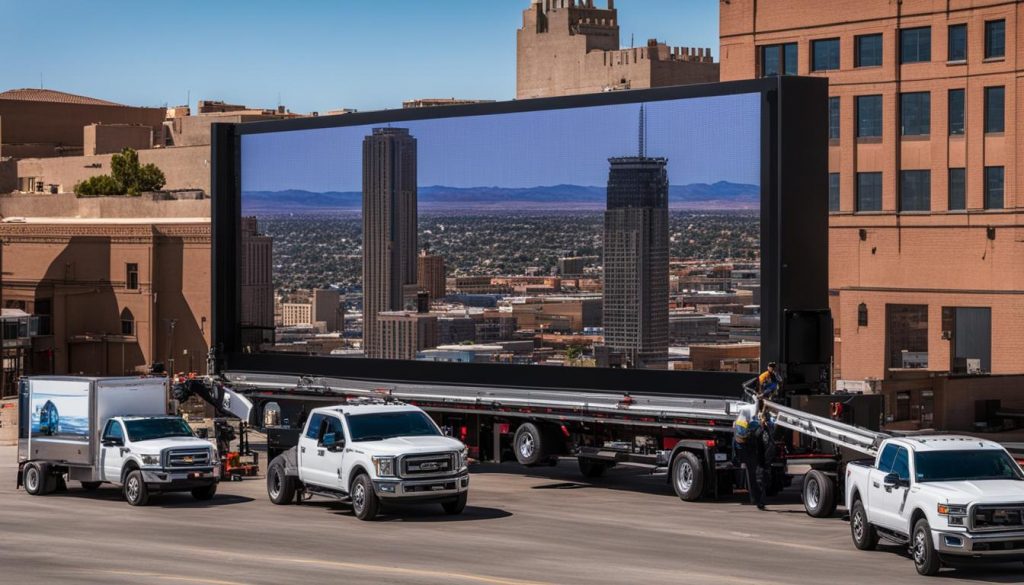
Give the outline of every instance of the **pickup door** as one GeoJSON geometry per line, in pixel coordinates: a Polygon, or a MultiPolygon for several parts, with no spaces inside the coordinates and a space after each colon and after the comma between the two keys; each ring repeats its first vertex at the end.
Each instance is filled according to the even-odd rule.
{"type": "Polygon", "coordinates": [[[126,450],[124,446],[124,440],[125,436],[122,424],[118,421],[113,419],[108,421],[103,431],[99,448],[99,456],[101,476],[104,481],[119,483],[122,480],[120,476],[124,461],[126,450]]]}
{"type": "Polygon", "coordinates": [[[877,525],[903,534],[907,533],[907,526],[902,514],[909,488],[910,476],[910,459],[908,450],[904,447],[890,443],[884,447],[875,465],[868,474],[869,485],[867,489],[867,508],[870,522],[877,525]],[[885,487],[885,477],[893,472],[901,479],[896,487],[885,487]]]}
{"type": "Polygon", "coordinates": [[[306,431],[298,440],[298,457],[300,478],[303,482],[333,489],[341,489],[340,469],[344,455],[343,449],[331,450],[324,443],[323,437],[332,433],[338,445],[344,444],[340,438],[344,437],[340,419],[334,415],[314,413],[307,424],[306,431]]]}

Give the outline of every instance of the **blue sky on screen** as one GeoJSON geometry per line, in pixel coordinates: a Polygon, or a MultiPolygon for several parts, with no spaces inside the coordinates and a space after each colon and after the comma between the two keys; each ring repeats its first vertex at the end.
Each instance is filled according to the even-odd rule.
{"type": "MultiPolygon", "coordinates": [[[[607,182],[608,157],[636,155],[639,104],[621,105],[415,121],[392,124],[409,130],[418,142],[418,185],[441,185],[451,187],[530,187],[563,184],[602,186],[607,182]]],[[[733,95],[647,103],[647,155],[667,157],[670,183],[676,185],[725,181],[752,184],[760,183],[760,94],[733,95]]],[[[361,190],[362,141],[375,125],[248,135],[242,139],[242,191],[274,191],[297,189],[319,192],[361,190]]]]}

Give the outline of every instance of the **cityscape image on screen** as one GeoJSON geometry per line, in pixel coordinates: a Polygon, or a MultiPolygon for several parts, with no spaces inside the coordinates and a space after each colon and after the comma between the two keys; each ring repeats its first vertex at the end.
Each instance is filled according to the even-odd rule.
{"type": "Polygon", "coordinates": [[[242,135],[241,147],[241,322],[243,351],[288,353],[348,359],[373,358],[443,362],[753,372],[758,368],[760,333],[760,94],[736,95],[445,118],[242,135]]]}

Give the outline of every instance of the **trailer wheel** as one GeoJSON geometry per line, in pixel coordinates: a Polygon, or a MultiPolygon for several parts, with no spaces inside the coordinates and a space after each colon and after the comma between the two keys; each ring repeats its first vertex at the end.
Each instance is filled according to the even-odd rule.
{"type": "Polygon", "coordinates": [[[704,468],[699,458],[691,452],[684,451],[679,453],[673,461],[672,470],[672,482],[676,494],[684,501],[695,501],[699,499],[704,489],[704,468]]]}
{"type": "Polygon", "coordinates": [[[102,482],[96,481],[82,481],[81,486],[84,490],[89,491],[94,491],[101,486],[102,482]]]}
{"type": "Polygon", "coordinates": [[[123,490],[124,496],[129,505],[134,506],[143,506],[147,505],[149,498],[149,491],[146,485],[141,471],[136,469],[129,472],[126,476],[123,490]]]}
{"type": "Polygon", "coordinates": [[[286,474],[285,467],[280,460],[274,460],[269,467],[267,474],[267,489],[269,498],[272,503],[279,505],[285,505],[294,502],[296,489],[295,478],[286,474]]]}
{"type": "Polygon", "coordinates": [[[368,521],[374,520],[379,511],[380,506],[380,502],[375,493],[372,482],[367,474],[362,473],[353,481],[350,493],[354,513],[359,520],[368,521]]]}
{"type": "Polygon", "coordinates": [[[812,470],[805,475],[802,493],[805,510],[809,516],[820,518],[830,516],[834,513],[837,505],[835,497],[835,484],[832,479],[820,470],[812,470]]]}
{"type": "Polygon", "coordinates": [[[605,471],[614,465],[614,464],[592,458],[580,456],[578,459],[578,463],[581,474],[585,477],[590,478],[598,478],[604,475],[605,471]]]}
{"type": "Polygon", "coordinates": [[[549,454],[546,438],[536,424],[527,422],[519,426],[513,438],[513,449],[516,459],[520,464],[528,466],[536,466],[550,463],[552,458],[549,454]]]}
{"type": "Polygon", "coordinates": [[[43,464],[31,463],[27,463],[23,470],[23,484],[27,493],[31,495],[44,495],[54,490],[47,489],[50,482],[48,480],[49,475],[47,466],[43,464]]]}

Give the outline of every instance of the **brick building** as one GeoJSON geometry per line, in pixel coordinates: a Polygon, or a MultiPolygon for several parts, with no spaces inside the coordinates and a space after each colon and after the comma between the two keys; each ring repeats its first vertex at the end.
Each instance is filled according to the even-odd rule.
{"type": "Polygon", "coordinates": [[[417,260],[417,285],[419,290],[427,292],[431,301],[442,299],[446,296],[446,270],[443,256],[430,254],[427,250],[421,250],[417,260]]]}
{"type": "Polygon", "coordinates": [[[939,406],[972,410],[970,405],[940,396],[955,386],[958,398],[1015,400],[1022,383],[1013,394],[997,376],[1024,372],[1024,200],[1018,193],[1024,182],[1024,166],[1018,164],[1022,137],[1018,97],[1024,45],[1016,25],[1024,13],[1024,3],[992,0],[819,2],[808,0],[769,2],[734,0],[720,4],[721,72],[724,81],[780,74],[822,76],[830,78],[829,139],[830,207],[830,302],[836,326],[836,377],[844,381],[881,380],[877,387],[891,396],[887,408],[890,419],[929,426],[945,416],[939,406]],[[992,376],[962,378],[978,372],[992,376]]]}
{"type": "Polygon", "coordinates": [[[620,48],[618,15],[613,0],[608,0],[606,8],[596,8],[592,0],[532,0],[531,4],[523,13],[523,25],[517,32],[517,99],[711,82],[718,81],[718,64],[713,62],[710,49],[669,46],[652,38],[642,47],[620,48]]]}

